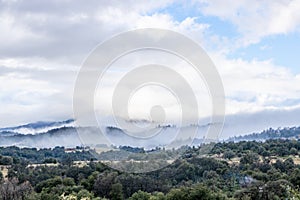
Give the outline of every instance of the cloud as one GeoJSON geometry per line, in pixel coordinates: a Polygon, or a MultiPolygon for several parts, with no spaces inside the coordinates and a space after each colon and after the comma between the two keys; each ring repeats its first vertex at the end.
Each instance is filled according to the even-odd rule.
{"type": "Polygon", "coordinates": [[[242,38],[236,42],[236,46],[246,46],[250,44],[257,43],[263,38],[271,35],[286,34],[293,32],[299,32],[300,24],[300,1],[296,0],[263,1],[253,0],[230,1],[230,2],[219,0],[200,0],[195,2],[203,14],[211,16],[215,16],[223,20],[228,21],[234,25],[242,36],[242,38]]]}
{"type": "Polygon", "coordinates": [[[1,91],[1,110],[0,115],[1,119],[0,126],[13,125],[30,121],[55,119],[63,117],[72,115],[72,93],[77,73],[84,59],[94,47],[104,40],[114,34],[136,28],[154,27],[171,29],[188,33],[193,33],[198,36],[200,32],[205,30],[208,25],[196,23],[194,18],[188,18],[182,21],[175,21],[171,15],[157,13],[156,10],[166,7],[172,1],[161,1],[117,2],[113,1],[107,2],[94,1],[89,4],[83,1],[72,2],[66,1],[49,1],[42,4],[38,1],[0,1],[0,27],[1,31],[0,44],[0,69],[1,91]]]}
{"type": "Polygon", "coordinates": [[[300,111],[300,106],[288,109],[279,108],[277,109],[265,109],[261,111],[253,113],[247,113],[247,112],[235,114],[230,114],[226,116],[225,125],[222,133],[219,138],[225,139],[229,137],[254,133],[258,133],[262,131],[271,127],[275,129],[281,127],[298,127],[300,123],[299,115],[300,111]]]}
{"type": "Polygon", "coordinates": [[[64,58],[77,64],[80,63],[91,49],[105,38],[122,31],[135,27],[136,22],[139,18],[152,12],[156,9],[168,5],[169,1],[144,1],[134,2],[128,1],[124,2],[114,1],[94,1],[87,4],[83,1],[70,2],[66,0],[60,1],[50,1],[42,3],[34,0],[29,2],[19,1],[1,1],[0,10],[0,28],[2,33],[0,40],[1,43],[0,52],[1,57],[23,57],[40,56],[53,59],[64,58]]]}
{"type": "MultiPolygon", "coordinates": [[[[292,116],[294,121],[300,102],[300,75],[294,74],[284,66],[277,66],[270,60],[254,60],[247,61],[238,58],[234,59],[226,57],[227,50],[233,47],[237,48],[258,42],[263,38],[273,35],[282,34],[287,34],[299,31],[300,17],[299,11],[300,7],[299,1],[253,1],[247,0],[226,2],[219,0],[205,1],[207,0],[194,1],[196,6],[200,10],[199,16],[215,16],[222,20],[232,23],[236,28],[239,34],[238,38],[226,38],[216,32],[211,32],[211,25],[201,18],[196,16],[187,16],[180,20],[167,11],[174,1],[100,1],[93,0],[88,4],[83,1],[70,2],[66,0],[41,2],[37,0],[27,2],[26,1],[0,1],[0,28],[1,32],[0,41],[0,102],[1,106],[0,117],[0,126],[8,126],[32,121],[45,120],[58,120],[72,117],[72,95],[75,79],[80,66],[91,50],[101,42],[115,34],[132,29],[149,27],[164,28],[180,32],[187,35],[201,44],[206,48],[216,45],[209,53],[218,68],[224,83],[227,101],[227,115],[236,117],[246,115],[257,116],[260,120],[265,120],[273,115],[261,115],[256,113],[271,112],[278,113],[285,117],[292,116]]],[[[203,95],[201,88],[191,72],[181,67],[180,71],[196,89],[197,94],[203,95]]],[[[111,91],[113,83],[108,81],[104,91],[111,91]]],[[[141,103],[135,109],[143,113],[143,104],[141,103]]],[[[246,121],[236,123],[251,123],[254,119],[249,117],[246,121]]],[[[144,98],[152,99],[153,92],[144,98]]],[[[144,94],[135,98],[142,101],[144,94]]],[[[267,123],[258,128],[268,127],[267,123]]],[[[110,96],[108,92],[103,96],[110,96]]]]}
{"type": "Polygon", "coordinates": [[[212,57],[221,75],[224,84],[227,101],[227,113],[230,114],[242,112],[247,112],[252,113],[264,110],[265,109],[286,109],[291,108],[294,106],[299,106],[300,92],[300,76],[292,73],[291,71],[284,67],[275,65],[272,60],[260,61],[254,59],[250,61],[246,61],[241,59],[229,59],[221,54],[211,54],[212,57]]]}

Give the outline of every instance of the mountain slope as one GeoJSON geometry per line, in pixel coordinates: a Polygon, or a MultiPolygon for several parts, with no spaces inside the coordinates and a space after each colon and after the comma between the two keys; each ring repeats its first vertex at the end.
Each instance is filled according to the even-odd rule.
{"type": "Polygon", "coordinates": [[[290,127],[292,128],[285,127],[287,128],[282,128],[274,129],[270,128],[259,133],[254,133],[242,136],[237,136],[229,138],[228,141],[236,141],[234,142],[243,141],[249,141],[253,140],[260,141],[264,141],[270,139],[300,139],[300,127],[290,127]]]}

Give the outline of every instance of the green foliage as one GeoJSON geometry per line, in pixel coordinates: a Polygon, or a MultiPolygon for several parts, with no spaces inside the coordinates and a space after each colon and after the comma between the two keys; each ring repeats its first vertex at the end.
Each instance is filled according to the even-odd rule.
{"type": "MultiPolygon", "coordinates": [[[[131,199],[167,200],[204,199],[295,199],[299,197],[298,187],[300,187],[300,170],[298,154],[300,149],[300,141],[290,140],[271,140],[264,142],[247,141],[237,142],[217,143],[212,150],[206,157],[202,157],[203,147],[183,147],[179,150],[173,150],[155,149],[151,158],[141,152],[141,156],[130,155],[132,159],[164,159],[174,155],[180,151],[183,156],[172,164],[159,170],[144,174],[136,174],[122,173],[109,168],[100,162],[87,162],[93,157],[86,152],[66,153],[63,147],[57,147],[53,149],[39,149],[10,147],[6,148],[0,147],[0,163],[9,165],[8,180],[4,181],[0,174],[0,200],[4,199],[5,191],[11,191],[6,195],[16,193],[21,195],[17,198],[36,199],[90,199],[105,198],[114,200],[131,199]],[[77,166],[73,164],[73,160],[87,161],[84,166],[77,166]],[[57,166],[45,166],[45,164],[57,162],[57,166]],[[43,165],[29,166],[34,163],[38,163],[43,165]]],[[[131,169],[139,168],[138,163],[130,162],[131,169]]],[[[140,149],[125,147],[133,151],[140,151],[140,149]]],[[[155,165],[158,163],[150,161],[147,165],[155,165]]],[[[104,154],[108,157],[116,152],[104,154]]]]}
{"type": "Polygon", "coordinates": [[[13,164],[11,163],[17,164],[18,161],[16,160],[11,161],[11,157],[14,159],[24,159],[32,163],[40,163],[44,161],[50,161],[51,159],[51,163],[54,163],[55,161],[60,162],[67,160],[67,159],[72,160],[90,160],[94,158],[94,156],[87,151],[80,151],[72,153],[66,153],[64,147],[56,147],[53,149],[41,149],[37,150],[36,148],[19,148],[14,146],[12,147],[0,147],[0,165],[8,165],[13,164]]]}
{"type": "Polygon", "coordinates": [[[296,170],[295,168],[291,174],[290,179],[290,180],[293,185],[300,188],[300,170],[298,167],[296,170]]]}
{"type": "Polygon", "coordinates": [[[124,198],[123,192],[123,188],[122,184],[118,183],[114,184],[113,184],[110,192],[110,196],[111,200],[123,200],[124,198]]]}
{"type": "Polygon", "coordinates": [[[116,178],[118,174],[115,172],[106,172],[98,175],[97,179],[95,181],[93,190],[96,195],[103,197],[110,197],[110,193],[112,189],[112,185],[116,183],[116,178]]]}
{"type": "Polygon", "coordinates": [[[226,159],[231,159],[235,157],[235,153],[231,150],[228,150],[224,152],[223,157],[226,159]]]}
{"type": "Polygon", "coordinates": [[[167,195],[167,200],[216,200],[227,199],[226,197],[221,195],[217,193],[214,193],[209,190],[205,187],[201,185],[197,185],[197,186],[191,188],[183,187],[179,189],[172,189],[167,195]]]}
{"type": "Polygon", "coordinates": [[[287,188],[288,194],[288,199],[296,200],[300,200],[300,193],[299,189],[294,189],[290,187],[287,188]]]}
{"type": "Polygon", "coordinates": [[[257,163],[259,162],[259,158],[258,154],[254,153],[250,152],[252,153],[248,153],[243,156],[240,161],[241,164],[245,165],[249,164],[247,165],[253,165],[251,164],[257,163]]]}
{"type": "Polygon", "coordinates": [[[129,199],[130,200],[149,200],[151,196],[151,194],[146,192],[144,192],[140,190],[139,191],[133,194],[129,199]]]}
{"type": "Polygon", "coordinates": [[[83,189],[79,191],[77,195],[77,198],[80,199],[85,199],[83,198],[90,199],[95,199],[94,194],[88,191],[88,190],[83,189]]]}
{"type": "Polygon", "coordinates": [[[155,193],[151,195],[150,200],[167,200],[167,197],[161,192],[155,192],[155,193]]]}
{"type": "Polygon", "coordinates": [[[52,163],[56,164],[57,162],[58,161],[54,158],[46,158],[43,163],[52,163]]]}
{"type": "Polygon", "coordinates": [[[11,165],[13,163],[13,159],[11,157],[5,156],[1,156],[0,154],[0,165],[11,165]]]}

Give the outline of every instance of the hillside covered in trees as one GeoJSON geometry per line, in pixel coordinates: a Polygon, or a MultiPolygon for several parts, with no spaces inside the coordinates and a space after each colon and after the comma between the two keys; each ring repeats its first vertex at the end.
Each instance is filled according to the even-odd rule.
{"type": "Polygon", "coordinates": [[[290,127],[287,127],[283,128],[278,128],[276,129],[270,128],[261,132],[262,133],[254,133],[241,136],[237,136],[229,138],[228,141],[241,141],[248,140],[263,141],[271,139],[300,139],[300,127],[294,127],[288,128],[290,127]]]}
{"type": "MultiPolygon", "coordinates": [[[[79,147],[72,152],[60,146],[53,149],[37,149],[12,147],[0,148],[0,177],[1,181],[0,188],[0,199],[89,199],[127,199],[164,200],[221,199],[299,199],[300,175],[300,140],[286,140],[276,139],[263,142],[247,141],[237,142],[217,143],[209,154],[203,155],[200,147],[186,147],[182,157],[166,167],[159,170],[147,173],[127,173],[114,170],[97,160],[87,151],[79,147]]],[[[165,149],[158,150],[163,154],[165,149]]]]}

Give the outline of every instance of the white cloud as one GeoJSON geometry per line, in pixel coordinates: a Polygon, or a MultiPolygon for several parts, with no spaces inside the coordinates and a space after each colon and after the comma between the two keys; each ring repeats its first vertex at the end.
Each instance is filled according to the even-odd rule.
{"type": "Polygon", "coordinates": [[[231,2],[220,0],[198,0],[196,4],[203,13],[207,15],[216,16],[233,24],[237,27],[238,31],[242,34],[243,38],[237,41],[237,46],[241,46],[259,42],[264,37],[277,34],[287,34],[291,32],[299,31],[300,25],[300,0],[289,0],[269,1],[251,0],[229,1],[231,2]]]}
{"type": "Polygon", "coordinates": [[[250,61],[246,61],[241,59],[229,59],[219,54],[214,54],[212,57],[223,79],[227,100],[227,113],[230,114],[242,112],[250,112],[252,113],[266,109],[285,109],[292,108],[300,105],[300,82],[299,75],[295,75],[285,67],[277,66],[271,60],[261,61],[254,60],[250,61]]]}
{"type": "MultiPolygon", "coordinates": [[[[210,24],[202,23],[193,16],[180,20],[166,12],[160,12],[161,8],[166,8],[173,1],[110,1],[102,2],[94,1],[88,4],[83,1],[70,2],[66,1],[49,1],[45,2],[35,1],[26,2],[22,1],[0,1],[0,8],[0,88],[1,92],[0,99],[1,110],[0,115],[0,126],[7,126],[25,122],[49,119],[63,119],[72,115],[72,93],[77,71],[84,59],[93,48],[105,39],[117,33],[131,29],[148,27],[165,28],[178,31],[189,36],[207,47],[209,43],[220,44],[219,52],[209,52],[216,64],[224,82],[227,101],[227,114],[233,114],[237,116],[241,113],[249,113],[260,112],[265,110],[283,112],[297,109],[300,104],[300,75],[293,74],[283,66],[275,66],[272,60],[260,61],[256,60],[248,61],[240,59],[228,59],[225,54],[232,44],[231,40],[209,32],[210,24]]],[[[259,42],[261,38],[276,34],[285,34],[299,30],[300,18],[299,1],[254,1],[246,0],[226,2],[221,0],[206,1],[202,0],[199,8],[204,14],[216,16],[235,25],[243,37],[234,44],[243,45],[259,42]]],[[[182,70],[188,77],[188,71],[182,70]]],[[[261,120],[265,117],[260,114],[261,120]]]]}
{"type": "Polygon", "coordinates": [[[0,28],[2,33],[0,37],[1,44],[0,49],[0,60],[1,102],[2,109],[0,113],[1,120],[0,126],[17,124],[26,121],[33,121],[51,118],[56,121],[57,116],[64,116],[72,114],[71,108],[72,104],[72,93],[77,71],[84,59],[93,48],[105,39],[114,34],[136,28],[154,27],[161,28],[167,28],[178,31],[200,35],[206,29],[207,25],[197,24],[192,17],[182,21],[177,21],[167,14],[156,13],[155,9],[166,7],[170,1],[110,2],[100,2],[96,1],[90,4],[84,2],[54,1],[45,2],[41,5],[39,1],[24,2],[20,1],[2,1],[0,8],[0,28]],[[9,84],[8,88],[5,83],[9,84]]]}
{"type": "Polygon", "coordinates": [[[0,18],[1,36],[0,38],[1,48],[10,48],[25,40],[31,39],[37,39],[39,36],[35,34],[22,25],[18,25],[15,18],[7,13],[0,13],[0,18]]]}
{"type": "Polygon", "coordinates": [[[56,117],[60,119],[63,115],[66,119],[66,116],[70,117],[72,115],[66,113],[66,111],[70,112],[71,110],[62,95],[71,95],[69,91],[65,91],[65,86],[61,87],[62,86],[57,87],[48,80],[34,79],[28,78],[25,73],[24,75],[19,73],[11,72],[4,76],[0,76],[0,88],[1,92],[0,96],[1,108],[0,114],[1,118],[0,126],[9,125],[13,125],[17,123],[29,122],[27,121],[33,119],[37,120],[38,116],[44,119],[52,119],[56,117]],[[64,105],[63,108],[59,105],[64,105]],[[57,99],[55,98],[60,97],[57,99]]]}

